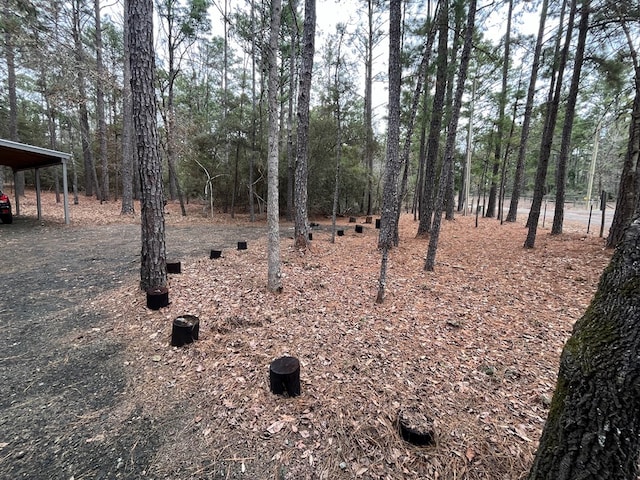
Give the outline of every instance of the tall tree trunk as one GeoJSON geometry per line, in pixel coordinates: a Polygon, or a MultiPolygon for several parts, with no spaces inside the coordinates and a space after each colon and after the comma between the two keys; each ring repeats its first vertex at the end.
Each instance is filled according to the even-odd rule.
{"type": "Polygon", "coordinates": [[[486,212],[486,217],[492,218],[496,215],[497,189],[497,185],[498,175],[502,158],[502,153],[505,125],[505,112],[507,100],[507,87],[510,57],[511,28],[513,9],[513,0],[509,0],[508,12],[506,30],[504,41],[505,43],[502,70],[502,84],[499,96],[499,102],[497,129],[494,160],[490,192],[486,212]]]}
{"type": "MultiPolygon", "coordinates": [[[[129,55],[129,26],[126,17],[123,25],[124,33],[124,55],[123,78],[122,122],[123,126],[122,137],[122,163],[121,167],[122,175],[122,199],[121,214],[126,215],[133,214],[135,210],[133,201],[134,191],[134,172],[133,164],[134,158],[132,125],[133,121],[132,115],[131,82],[130,53],[129,55]]],[[[132,0],[124,0],[124,11],[126,16],[128,10],[128,2],[132,0]]]]}
{"type": "Polygon", "coordinates": [[[316,23],[316,0],[305,0],[305,17],[303,31],[303,39],[302,60],[298,98],[298,117],[297,150],[295,177],[295,210],[294,243],[297,248],[306,249],[308,245],[308,194],[307,190],[308,174],[308,146],[310,93],[315,46],[314,42],[316,23]]]}
{"type": "Polygon", "coordinates": [[[508,222],[515,222],[517,218],[517,212],[520,195],[523,187],[525,166],[526,151],[530,129],[531,120],[533,112],[534,99],[536,83],[540,64],[540,60],[544,38],[544,33],[548,7],[548,0],[543,0],[539,25],[530,78],[521,132],[516,169],[511,197],[509,210],[506,220],[508,222]]]}
{"type": "Polygon", "coordinates": [[[640,373],[640,318],[640,297],[637,293],[637,287],[640,282],[640,219],[637,211],[635,219],[625,233],[609,265],[601,277],[597,291],[585,314],[574,325],[572,334],[564,347],[560,360],[557,384],[532,468],[528,476],[529,480],[556,480],[585,479],[629,480],[637,478],[640,447],[640,396],[638,390],[638,380],[640,373]]]}
{"type": "Polygon", "coordinates": [[[102,53],[103,47],[101,26],[100,5],[100,0],[94,0],[95,24],[96,70],[96,113],[98,128],[98,142],[102,171],[101,181],[102,179],[101,198],[102,201],[108,201],[109,197],[109,171],[107,145],[107,137],[105,115],[104,86],[104,69],[102,53]]]}
{"type": "Polygon", "coordinates": [[[400,108],[401,86],[401,36],[402,0],[390,0],[389,31],[389,90],[388,113],[387,158],[384,175],[384,182],[378,248],[382,250],[381,265],[376,303],[383,303],[384,299],[389,252],[393,246],[398,204],[398,178],[401,166],[400,149],[400,108]]]}
{"type": "Polygon", "coordinates": [[[422,118],[420,132],[419,157],[419,169],[415,185],[414,214],[414,221],[418,219],[419,215],[418,214],[424,201],[424,182],[426,163],[426,134],[429,114],[428,103],[429,94],[428,93],[429,88],[425,88],[422,103],[422,118]]]}
{"type": "Polygon", "coordinates": [[[272,0],[271,9],[271,21],[268,54],[268,102],[269,124],[268,147],[268,192],[267,211],[268,233],[268,289],[272,292],[282,292],[282,286],[280,252],[279,217],[278,174],[279,140],[278,126],[279,126],[277,93],[278,89],[278,67],[277,63],[278,41],[280,27],[281,5],[281,0],[272,0]]]}
{"type": "MultiPolygon", "coordinates": [[[[251,44],[252,78],[252,109],[251,132],[251,151],[249,156],[248,175],[248,198],[250,219],[251,223],[255,221],[255,201],[254,178],[254,167],[257,148],[257,125],[256,118],[258,109],[256,103],[257,103],[256,86],[256,35],[252,35],[251,44]]],[[[251,12],[252,26],[256,26],[255,17],[255,1],[251,0],[251,12]]]]}
{"type": "Polygon", "coordinates": [[[439,238],[446,187],[453,172],[453,165],[455,153],[455,144],[460,113],[470,58],[475,22],[477,0],[470,0],[463,46],[460,58],[457,83],[451,116],[447,131],[447,136],[440,177],[439,186],[434,213],[434,219],[429,241],[429,245],[424,269],[428,271],[433,271],[434,267],[439,238]]]}
{"type": "Polygon", "coordinates": [[[345,31],[343,28],[340,32],[339,42],[337,52],[337,58],[334,79],[334,104],[336,124],[336,160],[334,184],[334,190],[332,210],[332,228],[331,243],[335,243],[336,229],[336,220],[339,201],[340,172],[342,151],[342,119],[340,85],[341,61],[341,49],[345,31]]]}
{"type": "Polygon", "coordinates": [[[73,4],[73,28],[72,33],[74,41],[78,87],[79,103],[80,125],[81,141],[83,154],[85,173],[85,196],[93,196],[95,190],[96,198],[99,200],[103,199],[101,195],[95,167],[93,151],[91,147],[89,121],[87,107],[87,100],[84,70],[85,57],[81,39],[81,17],[80,19],[82,5],[80,0],[75,0],[73,4]]]}
{"type": "Polygon", "coordinates": [[[141,215],[141,289],[163,287],[167,284],[163,187],[162,176],[162,166],[159,150],[156,114],[155,81],[155,58],[153,44],[153,0],[128,0],[128,16],[129,28],[133,119],[134,129],[136,133],[136,149],[142,182],[141,215]]]}
{"type": "Polygon", "coordinates": [[[367,18],[368,26],[365,50],[365,81],[364,104],[364,123],[365,133],[364,162],[366,170],[367,179],[365,197],[365,210],[367,215],[372,215],[373,165],[374,141],[372,121],[373,117],[372,115],[373,109],[372,103],[373,67],[374,30],[373,21],[373,0],[367,0],[367,18]]]}
{"type": "MultiPolygon", "coordinates": [[[[9,138],[13,141],[19,141],[18,130],[17,91],[16,81],[14,36],[10,25],[5,26],[4,45],[4,50],[7,66],[7,82],[9,101],[9,138]]],[[[14,185],[17,195],[24,195],[24,175],[21,171],[19,179],[17,174],[14,180],[22,185],[14,185]]],[[[12,17],[10,9],[9,0],[3,1],[3,13],[6,20],[12,17]]],[[[2,166],[0,166],[0,190],[4,185],[4,177],[2,173],[2,166]]]]}
{"type": "Polygon", "coordinates": [[[626,35],[634,68],[634,75],[635,97],[631,114],[631,119],[629,127],[629,135],[626,152],[621,175],[619,191],[614,215],[607,239],[607,247],[614,248],[623,238],[624,230],[630,222],[636,202],[640,200],[639,188],[640,176],[640,64],[635,46],[626,23],[623,20],[622,25],[626,35]]]}
{"type": "Polygon", "coordinates": [[[590,0],[583,0],[581,16],[579,25],[578,42],[575,49],[574,58],[574,66],[571,83],[567,99],[565,101],[566,105],[564,122],[561,141],[561,146],[556,169],[556,187],[555,210],[551,234],[557,235],[562,233],[563,225],[566,179],[566,168],[570,152],[572,131],[575,114],[580,78],[584,55],[589,23],[590,0]]]}
{"type": "Polygon", "coordinates": [[[296,164],[294,150],[295,145],[293,132],[294,128],[293,115],[296,78],[296,71],[298,44],[299,35],[298,34],[297,9],[297,2],[293,0],[290,3],[294,26],[292,30],[291,45],[289,56],[289,90],[287,116],[287,213],[287,221],[294,221],[294,198],[295,166],[296,164]]]}
{"type": "Polygon", "coordinates": [[[394,234],[394,245],[398,246],[399,240],[399,220],[402,208],[402,202],[406,194],[410,161],[411,145],[414,129],[415,121],[422,94],[425,77],[430,63],[432,49],[436,34],[435,22],[433,22],[430,27],[425,44],[423,48],[422,59],[417,71],[416,80],[412,102],[405,133],[405,140],[400,163],[404,168],[397,208],[396,212],[394,234]]]}
{"type": "MultiPolygon", "coordinates": [[[[552,81],[550,91],[550,97],[546,113],[536,176],[533,199],[527,223],[528,231],[524,246],[526,248],[534,248],[541,207],[544,194],[547,171],[550,158],[562,87],[564,71],[567,62],[569,47],[570,47],[576,10],[576,0],[571,0],[570,13],[564,45],[560,54],[556,73],[551,76],[555,78],[555,89],[552,81]]],[[[566,4],[565,0],[559,26],[564,25],[562,20],[566,4]]],[[[561,35],[558,35],[558,48],[561,35]]]]}
{"type": "Polygon", "coordinates": [[[448,20],[448,0],[442,0],[438,17],[438,47],[437,51],[435,89],[432,105],[432,112],[427,143],[427,153],[425,167],[424,184],[420,187],[424,190],[420,207],[420,220],[417,235],[421,236],[429,233],[431,229],[435,196],[436,182],[436,167],[438,162],[444,103],[446,92],[447,68],[448,20]]]}

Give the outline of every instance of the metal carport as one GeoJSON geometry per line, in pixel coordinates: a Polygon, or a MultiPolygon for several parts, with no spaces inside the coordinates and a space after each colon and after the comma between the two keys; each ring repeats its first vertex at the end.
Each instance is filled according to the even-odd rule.
{"type": "MultiPolygon", "coordinates": [[[[71,154],[61,152],[2,139],[0,139],[0,165],[5,165],[12,168],[14,176],[14,186],[15,184],[15,175],[18,171],[35,169],[38,220],[41,220],[42,215],[41,208],[41,197],[39,169],[62,164],[63,171],[63,196],[65,224],[69,224],[68,182],[67,181],[67,161],[71,158],[71,154]]],[[[16,191],[15,200],[16,215],[20,215],[20,208],[19,197],[16,191]]]]}

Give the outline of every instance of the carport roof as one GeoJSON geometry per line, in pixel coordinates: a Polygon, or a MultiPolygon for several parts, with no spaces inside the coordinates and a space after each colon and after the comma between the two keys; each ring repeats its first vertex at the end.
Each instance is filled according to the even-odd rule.
{"type": "Polygon", "coordinates": [[[70,154],[2,139],[0,139],[0,165],[5,165],[10,167],[15,171],[26,170],[36,168],[40,168],[64,163],[72,156],[70,154]]]}

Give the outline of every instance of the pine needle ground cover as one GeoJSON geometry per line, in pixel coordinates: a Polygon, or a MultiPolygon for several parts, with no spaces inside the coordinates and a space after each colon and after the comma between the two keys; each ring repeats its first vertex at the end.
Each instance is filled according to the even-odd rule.
{"type": "MultiPolygon", "coordinates": [[[[330,220],[317,218],[310,252],[295,251],[288,224],[282,224],[283,293],[267,293],[266,238],[251,241],[247,250],[225,249],[220,259],[209,259],[208,244],[183,259],[181,273],[169,276],[170,305],[151,312],[134,278],[92,302],[108,322],[107,333],[126,343],[123,363],[129,382],[117,410],[109,414],[108,424],[137,412],[152,423],[160,444],[145,472],[148,478],[362,479],[521,479],[530,467],[553,391],[560,352],[574,322],[585,312],[611,254],[584,225],[567,225],[563,235],[550,237],[548,228],[540,228],[535,250],[523,250],[525,215],[518,223],[501,225],[495,220],[461,217],[443,224],[435,272],[422,271],[428,239],[415,239],[416,224],[409,214],[401,217],[400,246],[392,251],[385,303],[375,305],[380,256],[377,247],[377,229],[358,218],[364,233],[357,233],[347,218],[338,221],[346,233],[331,244],[330,220]],[[301,396],[290,398],[272,394],[269,389],[269,363],[286,354],[301,360],[301,396]],[[399,412],[413,412],[430,424],[435,434],[435,445],[416,447],[404,441],[398,431],[399,412]],[[172,320],[186,313],[200,318],[199,340],[179,349],[170,345],[172,320]]],[[[180,217],[178,205],[169,204],[167,230],[205,224],[215,231],[248,223],[245,215],[233,220],[221,213],[209,219],[194,205],[186,218],[180,217]]],[[[116,204],[104,206],[98,222],[136,222],[119,217],[116,204]]],[[[92,222],[92,214],[74,210],[74,222],[92,222]]],[[[185,242],[200,240],[185,235],[185,242]]]]}

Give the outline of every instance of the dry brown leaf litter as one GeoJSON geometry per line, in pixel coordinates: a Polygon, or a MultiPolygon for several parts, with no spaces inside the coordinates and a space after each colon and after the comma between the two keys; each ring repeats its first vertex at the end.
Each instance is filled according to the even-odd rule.
{"type": "MultiPolygon", "coordinates": [[[[376,230],[367,224],[363,234],[356,234],[346,220],[340,220],[347,233],[331,244],[328,230],[315,231],[311,251],[304,255],[292,248],[292,241],[282,240],[284,293],[277,295],[266,292],[266,241],[253,242],[246,251],[225,250],[221,259],[182,258],[182,274],[169,276],[170,306],[159,311],[148,311],[144,295],[133,284],[97,299],[95,306],[112,318],[113,334],[127,342],[130,384],[125,402],[166,424],[167,438],[147,476],[173,478],[331,479],[340,478],[385,479],[516,479],[524,477],[531,463],[553,391],[560,352],[574,322],[586,309],[610,256],[601,239],[575,232],[552,238],[541,228],[534,251],[521,248],[526,231],[520,223],[500,225],[495,219],[481,219],[478,229],[470,216],[443,223],[435,273],[422,271],[428,240],[415,238],[416,225],[410,216],[402,216],[400,245],[391,255],[385,304],[374,305],[379,267],[376,230]],[[295,355],[301,362],[302,396],[291,399],[269,393],[268,363],[283,355],[295,355]],[[437,446],[416,448],[399,438],[396,417],[403,408],[417,405],[434,423],[437,446]],[[172,319],[187,313],[200,317],[200,340],[184,349],[169,346],[172,319]]],[[[212,228],[224,228],[226,216],[205,219],[195,205],[189,217],[182,218],[176,205],[169,205],[168,223],[212,222],[212,228]]],[[[119,217],[116,203],[95,207],[102,222],[135,220],[119,217]]],[[[76,222],[91,221],[92,212],[85,219],[77,208],[73,213],[76,222]]]]}

